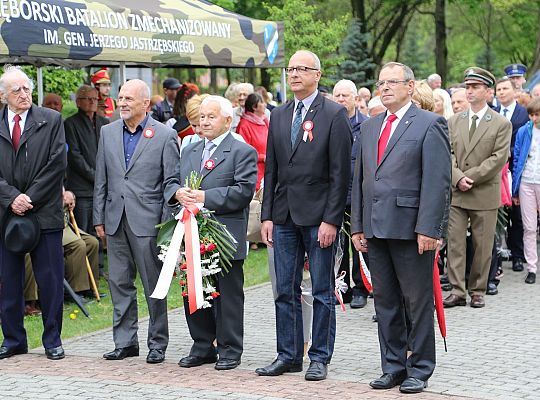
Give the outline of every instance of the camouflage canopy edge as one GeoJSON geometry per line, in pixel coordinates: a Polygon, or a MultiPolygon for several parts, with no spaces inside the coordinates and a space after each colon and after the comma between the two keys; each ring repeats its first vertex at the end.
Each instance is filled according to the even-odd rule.
{"type": "Polygon", "coordinates": [[[75,0],[71,1],[53,0],[46,1],[18,0],[0,0],[0,57],[24,57],[81,60],[116,63],[120,62],[165,65],[183,65],[229,67],[284,67],[283,23],[250,19],[203,1],[181,0],[143,1],[139,0],[91,1],[75,0]]]}

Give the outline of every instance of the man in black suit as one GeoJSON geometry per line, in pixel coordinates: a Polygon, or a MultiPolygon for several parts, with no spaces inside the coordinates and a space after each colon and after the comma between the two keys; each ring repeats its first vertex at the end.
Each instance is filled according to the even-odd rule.
{"type": "MultiPolygon", "coordinates": [[[[512,170],[512,162],[515,139],[518,129],[529,121],[528,113],[524,107],[517,103],[515,86],[509,77],[505,77],[497,81],[496,86],[496,94],[499,104],[495,110],[509,120],[512,124],[512,135],[510,148],[511,154],[509,169],[512,170]]],[[[510,214],[510,223],[508,227],[508,235],[507,244],[512,254],[512,267],[514,271],[523,271],[524,254],[523,247],[523,227],[521,215],[521,211],[519,205],[513,205],[510,214]]],[[[495,283],[496,263],[492,263],[489,282],[492,284],[495,283]]]]}
{"type": "Polygon", "coordinates": [[[414,88],[414,74],[410,68],[400,63],[389,63],[382,67],[376,87],[381,91],[381,100],[388,111],[362,123],[353,181],[351,211],[351,229],[354,246],[359,251],[369,251],[370,268],[373,284],[375,307],[378,323],[383,375],[369,384],[376,389],[388,389],[400,384],[401,392],[418,393],[425,388],[435,366],[433,279],[434,260],[437,243],[444,230],[443,216],[448,206],[447,197],[451,176],[450,148],[446,120],[436,114],[418,109],[411,101],[414,88]],[[406,315],[410,318],[410,331],[407,330],[406,315]],[[412,354],[407,358],[409,348],[412,354]]]}
{"type": "MultiPolygon", "coordinates": [[[[0,207],[0,221],[4,218],[6,213],[13,213],[20,216],[34,215],[39,222],[40,238],[35,247],[30,251],[34,273],[39,288],[44,330],[42,338],[47,358],[54,360],[65,358],[60,337],[62,322],[64,262],[62,248],[62,234],[64,226],[63,211],[62,181],[67,163],[64,129],[61,116],[58,112],[32,105],[32,82],[25,73],[16,67],[8,67],[0,78],[0,92],[2,102],[7,104],[3,112],[3,119],[0,125],[0,207]]],[[[0,351],[0,359],[28,352],[26,332],[23,325],[24,311],[23,287],[25,266],[24,254],[14,253],[3,239],[0,245],[0,268],[2,287],[0,294],[0,304],[4,339],[0,351]]]]}
{"type": "Polygon", "coordinates": [[[319,58],[310,51],[299,51],[291,57],[287,71],[289,85],[294,95],[295,100],[273,110],[268,135],[264,196],[262,208],[262,238],[266,245],[274,247],[277,296],[275,300],[278,357],[271,365],[255,370],[259,375],[274,376],[289,372],[298,372],[302,371],[303,347],[303,335],[300,286],[304,262],[304,253],[308,254],[312,282],[313,310],[312,344],[308,352],[311,362],[305,376],[306,380],[321,380],[327,377],[327,364],[331,361],[335,339],[334,258],[335,249],[334,242],[342,223],[350,175],[351,130],[346,109],[318,93],[317,85],[321,75],[319,58]]]}

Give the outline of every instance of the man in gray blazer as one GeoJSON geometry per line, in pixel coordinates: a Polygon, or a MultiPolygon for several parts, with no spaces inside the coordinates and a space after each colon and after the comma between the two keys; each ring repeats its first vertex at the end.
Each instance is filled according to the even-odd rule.
{"type": "Polygon", "coordinates": [[[446,120],[433,113],[418,109],[411,102],[415,79],[411,68],[399,63],[387,63],[382,69],[376,84],[381,93],[381,100],[388,111],[362,123],[353,181],[351,229],[354,246],[359,251],[369,251],[370,268],[373,282],[375,307],[378,323],[383,375],[369,384],[376,389],[388,389],[399,384],[401,392],[412,393],[422,392],[435,367],[433,279],[434,258],[438,240],[443,234],[443,216],[448,205],[447,198],[451,176],[450,148],[446,120]],[[405,315],[409,316],[411,329],[407,331],[405,315]],[[408,348],[413,353],[407,358],[408,348]]]}
{"type": "Polygon", "coordinates": [[[175,168],[179,161],[179,150],[176,138],[176,132],[151,118],[146,112],[150,101],[150,89],[142,80],[129,80],[120,90],[118,101],[121,119],[102,128],[97,154],[94,196],[94,223],[97,235],[108,243],[109,270],[109,285],[114,306],[113,327],[114,350],[103,355],[107,360],[116,360],[139,355],[137,331],[137,294],[134,282],[137,270],[141,277],[150,316],[147,344],[150,350],[146,359],[149,364],[163,362],[168,342],[167,301],[149,298],[157,282],[162,265],[158,258],[156,239],[158,231],[155,227],[166,217],[166,202],[171,199],[163,196],[175,179],[175,168]]]}
{"type": "Polygon", "coordinates": [[[206,208],[215,212],[216,219],[225,225],[238,243],[237,251],[233,256],[232,265],[227,272],[217,274],[217,291],[221,294],[213,302],[212,308],[202,308],[190,315],[186,297],[184,309],[190,333],[194,342],[189,355],[180,359],[179,366],[187,368],[194,367],[209,363],[215,363],[215,370],[226,370],[236,368],[240,363],[243,350],[243,323],[244,307],[243,278],[243,263],[246,256],[246,237],[250,202],[254,194],[257,176],[257,154],[254,148],[235,139],[230,133],[233,111],[231,103],[224,98],[217,96],[210,96],[203,100],[200,110],[200,127],[204,140],[190,145],[183,150],[180,168],[180,180],[170,193],[166,190],[167,197],[175,196],[180,203],[185,206],[195,203],[203,203],[206,208]],[[193,171],[200,172],[203,176],[200,191],[180,186],[193,171]],[[214,341],[217,341],[217,360],[214,341]]]}

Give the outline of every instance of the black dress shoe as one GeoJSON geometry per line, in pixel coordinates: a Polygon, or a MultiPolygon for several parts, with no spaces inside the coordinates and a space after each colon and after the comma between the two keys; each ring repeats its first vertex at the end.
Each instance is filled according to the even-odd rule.
{"type": "Polygon", "coordinates": [[[520,272],[524,270],[523,261],[520,259],[515,259],[517,260],[513,261],[512,270],[518,272],[520,272]]]}
{"type": "Polygon", "coordinates": [[[0,350],[0,359],[4,359],[13,356],[13,355],[24,354],[28,353],[28,349],[27,347],[21,348],[9,348],[1,345],[0,350]]]}
{"type": "Polygon", "coordinates": [[[278,376],[284,373],[288,373],[301,372],[302,370],[302,363],[296,364],[287,363],[278,359],[276,359],[273,363],[265,367],[258,368],[254,371],[260,376],[278,376]]]}
{"type": "Polygon", "coordinates": [[[525,283],[530,284],[534,284],[536,280],[536,274],[531,272],[530,271],[527,275],[526,280],[525,278],[525,283]]]}
{"type": "Polygon", "coordinates": [[[310,381],[319,381],[323,380],[327,378],[327,365],[323,363],[315,361],[311,361],[310,365],[305,375],[305,380],[310,381]]]}
{"type": "Polygon", "coordinates": [[[47,358],[51,360],[59,360],[64,358],[65,354],[64,350],[62,346],[57,347],[45,349],[45,353],[47,358]]]}
{"type": "Polygon", "coordinates": [[[150,349],[146,359],[146,362],[152,364],[162,363],[164,361],[165,357],[165,350],[161,349],[150,349]]]}
{"type": "Polygon", "coordinates": [[[465,306],[466,304],[466,299],[460,297],[454,294],[450,294],[448,297],[443,300],[443,304],[444,308],[449,308],[457,306],[465,306]]]}
{"type": "Polygon", "coordinates": [[[486,292],[487,295],[497,295],[498,293],[498,289],[496,284],[492,283],[488,283],[488,286],[486,292]]]}
{"type": "Polygon", "coordinates": [[[384,373],[381,377],[370,382],[369,384],[372,388],[377,389],[390,389],[400,384],[404,381],[406,377],[406,373],[405,372],[401,373],[394,374],[388,373],[384,373]]]}
{"type": "Polygon", "coordinates": [[[202,357],[190,355],[180,359],[179,363],[178,363],[180,367],[187,368],[195,367],[200,366],[204,364],[208,364],[215,363],[217,359],[217,357],[216,356],[206,357],[202,357]]]}
{"type": "Polygon", "coordinates": [[[400,386],[399,390],[403,393],[418,393],[422,392],[425,387],[426,389],[428,385],[427,381],[424,381],[420,379],[412,377],[407,377],[400,386]]]}
{"type": "Polygon", "coordinates": [[[241,361],[239,360],[223,358],[219,358],[215,365],[215,369],[218,370],[228,370],[233,369],[237,367],[241,364],[241,361]]]}
{"type": "Polygon", "coordinates": [[[121,360],[128,357],[134,357],[139,356],[139,347],[135,345],[131,346],[122,348],[115,348],[113,351],[103,354],[103,358],[107,359],[108,360],[121,360]]]}
{"type": "Polygon", "coordinates": [[[350,305],[351,308],[356,309],[365,307],[367,304],[367,299],[365,296],[359,295],[353,295],[350,305]]]}

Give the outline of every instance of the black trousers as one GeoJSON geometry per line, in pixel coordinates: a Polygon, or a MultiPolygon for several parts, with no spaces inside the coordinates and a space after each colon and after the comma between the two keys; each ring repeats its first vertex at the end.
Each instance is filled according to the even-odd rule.
{"type": "Polygon", "coordinates": [[[217,290],[221,295],[213,300],[212,307],[200,309],[190,315],[188,300],[184,296],[184,309],[190,334],[194,342],[189,355],[201,357],[214,357],[216,352],[213,342],[217,339],[217,351],[220,358],[240,360],[243,350],[244,318],[243,266],[244,260],[234,260],[227,274],[217,273],[217,290]]]}
{"type": "Polygon", "coordinates": [[[513,261],[520,259],[525,262],[523,246],[523,226],[521,214],[520,206],[512,205],[510,212],[510,216],[507,231],[508,232],[507,243],[508,248],[511,250],[512,256],[513,261]]]}

